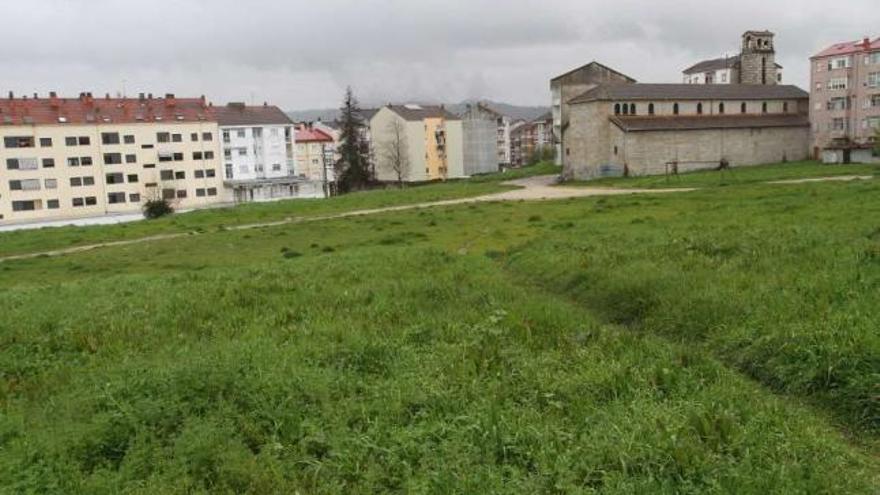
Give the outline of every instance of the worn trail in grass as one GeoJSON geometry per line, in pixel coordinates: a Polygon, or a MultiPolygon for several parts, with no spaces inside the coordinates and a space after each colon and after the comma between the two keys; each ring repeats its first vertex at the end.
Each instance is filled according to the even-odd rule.
{"type": "Polygon", "coordinates": [[[686,194],[573,199],[551,202],[462,205],[243,231],[217,231],[194,237],[0,264],[0,476],[15,491],[70,493],[192,491],[346,493],[404,492],[683,493],[875,493],[878,487],[876,389],[880,364],[875,297],[880,285],[880,201],[880,185],[864,182],[718,188],[686,194]]]}

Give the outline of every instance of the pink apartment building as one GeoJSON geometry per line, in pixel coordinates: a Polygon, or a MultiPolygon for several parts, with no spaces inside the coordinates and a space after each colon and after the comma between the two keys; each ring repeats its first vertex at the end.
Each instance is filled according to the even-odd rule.
{"type": "Polygon", "coordinates": [[[859,41],[838,43],[811,57],[810,118],[812,125],[812,153],[814,158],[830,163],[871,162],[880,161],[873,149],[880,123],[880,37],[873,40],[867,37],[859,41]]]}

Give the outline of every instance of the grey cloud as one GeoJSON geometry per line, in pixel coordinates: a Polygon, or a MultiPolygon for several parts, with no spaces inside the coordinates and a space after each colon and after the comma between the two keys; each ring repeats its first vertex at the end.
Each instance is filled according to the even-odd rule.
{"type": "Polygon", "coordinates": [[[0,33],[0,71],[8,88],[21,92],[56,90],[73,93],[84,90],[117,92],[125,79],[126,90],[208,95],[216,101],[235,99],[269,100],[290,109],[337,105],[345,85],[352,85],[365,101],[384,101],[414,99],[451,100],[484,97],[526,104],[547,104],[547,83],[551,76],[595,58],[644,81],[678,81],[680,69],[700,59],[737,51],[740,33],[747,29],[771,29],[778,33],[779,60],[785,67],[788,81],[805,86],[808,78],[808,56],[823,46],[841,40],[879,34],[880,12],[871,0],[846,0],[846,8],[829,8],[828,2],[785,0],[694,1],[690,0],[643,1],[535,0],[372,0],[273,1],[267,0],[35,0],[4,5],[5,26],[0,33]]]}

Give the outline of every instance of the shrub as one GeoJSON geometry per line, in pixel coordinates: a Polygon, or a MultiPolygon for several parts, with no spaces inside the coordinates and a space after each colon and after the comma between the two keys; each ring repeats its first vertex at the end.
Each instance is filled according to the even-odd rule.
{"type": "Polygon", "coordinates": [[[153,199],[146,202],[143,206],[143,214],[146,219],[157,219],[172,214],[174,210],[171,204],[167,200],[159,198],[160,199],[153,199]]]}

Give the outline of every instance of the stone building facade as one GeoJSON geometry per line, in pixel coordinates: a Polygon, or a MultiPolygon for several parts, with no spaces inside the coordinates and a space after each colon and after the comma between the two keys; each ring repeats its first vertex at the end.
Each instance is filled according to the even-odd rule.
{"type": "Polygon", "coordinates": [[[599,85],[571,101],[570,124],[563,154],[563,175],[568,179],[586,179],[610,175],[648,175],[717,167],[724,161],[734,167],[806,159],[809,153],[808,94],[795,86],[653,84],[599,85]]]}
{"type": "Polygon", "coordinates": [[[556,147],[556,159],[557,165],[563,165],[562,152],[566,138],[565,134],[569,126],[570,100],[582,94],[588,90],[600,84],[615,83],[635,83],[637,80],[595,61],[565,73],[550,80],[553,126],[552,130],[553,140],[556,147]]]}
{"type": "Polygon", "coordinates": [[[782,68],[775,60],[776,52],[775,48],[774,33],[767,31],[747,31],[742,35],[740,53],[736,55],[701,61],[683,71],[683,82],[687,84],[754,84],[767,85],[782,84],[782,68]]]}
{"type": "Polygon", "coordinates": [[[871,162],[880,161],[873,151],[873,146],[880,128],[880,38],[873,39],[866,38],[860,41],[838,43],[827,48],[811,58],[810,116],[812,125],[812,153],[814,158],[830,163],[871,162]]]}

